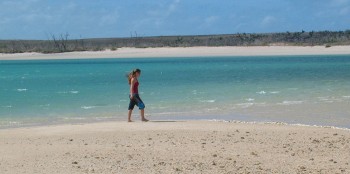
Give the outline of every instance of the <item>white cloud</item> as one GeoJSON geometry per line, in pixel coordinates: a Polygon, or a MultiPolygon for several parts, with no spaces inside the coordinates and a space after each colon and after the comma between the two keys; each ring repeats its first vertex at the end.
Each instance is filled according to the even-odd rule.
{"type": "Polygon", "coordinates": [[[206,18],[205,21],[205,25],[210,26],[218,20],[220,18],[217,16],[210,16],[206,18]]]}
{"type": "Polygon", "coordinates": [[[213,15],[211,16],[209,16],[203,19],[202,17],[201,22],[202,22],[198,27],[198,29],[203,29],[207,30],[211,28],[220,18],[219,16],[213,15]]]}
{"type": "MultiPolygon", "coordinates": [[[[1,18],[0,23],[0,24],[4,24],[4,25],[10,22],[11,22],[11,18],[5,17],[3,18],[1,18]]],[[[0,27],[0,28],[4,28],[2,27],[0,27]]]]}
{"type": "Polygon", "coordinates": [[[330,0],[328,4],[327,5],[328,8],[326,8],[322,10],[320,10],[314,13],[315,16],[319,18],[327,18],[334,17],[332,18],[341,17],[345,17],[350,14],[350,0],[330,0]]]}
{"type": "Polygon", "coordinates": [[[22,28],[32,24],[34,22],[39,21],[43,22],[44,21],[48,18],[48,15],[41,11],[36,8],[36,6],[39,1],[37,0],[23,0],[21,1],[4,1],[0,3],[0,13],[1,23],[3,24],[7,24],[7,27],[12,28],[9,26],[15,26],[20,24],[22,28]]]}
{"type": "Polygon", "coordinates": [[[350,2],[350,0],[331,0],[331,5],[336,6],[341,6],[347,4],[349,4],[350,2]]]}
{"type": "Polygon", "coordinates": [[[340,16],[341,15],[348,15],[350,12],[350,6],[348,6],[343,8],[339,11],[340,16]]]}
{"type": "Polygon", "coordinates": [[[265,16],[263,20],[261,21],[261,25],[264,27],[269,26],[275,22],[276,20],[277,19],[273,16],[265,16]]]}
{"type": "Polygon", "coordinates": [[[180,3],[180,0],[174,0],[169,6],[167,12],[166,11],[166,16],[169,16],[171,14],[175,11],[176,11],[177,8],[179,3],[180,3]]]}
{"type": "Polygon", "coordinates": [[[117,10],[113,11],[115,12],[104,14],[102,14],[99,20],[99,25],[103,26],[106,25],[111,25],[116,24],[118,20],[120,15],[119,14],[117,10]]]}
{"type": "Polygon", "coordinates": [[[179,5],[181,1],[179,0],[174,0],[169,4],[163,5],[159,5],[154,9],[150,10],[146,12],[146,16],[142,16],[142,19],[134,22],[133,25],[133,30],[139,30],[139,29],[144,27],[145,26],[150,26],[150,24],[153,25],[152,28],[154,27],[158,28],[162,26],[169,16],[170,16],[178,9],[178,5],[179,5]]]}
{"type": "Polygon", "coordinates": [[[157,9],[152,9],[148,11],[147,10],[147,15],[150,15],[152,17],[160,17],[165,18],[167,17],[177,10],[178,5],[180,2],[180,0],[174,0],[173,2],[168,5],[164,6],[165,5],[160,5],[155,8],[157,9]]]}
{"type": "Polygon", "coordinates": [[[37,4],[39,3],[39,0],[21,0],[15,1],[11,0],[13,1],[2,1],[0,5],[0,7],[2,11],[6,10],[17,11],[22,11],[24,12],[29,10],[37,4]]]}
{"type": "Polygon", "coordinates": [[[237,18],[238,16],[235,14],[231,14],[230,16],[229,14],[229,19],[233,20],[237,18]]]}

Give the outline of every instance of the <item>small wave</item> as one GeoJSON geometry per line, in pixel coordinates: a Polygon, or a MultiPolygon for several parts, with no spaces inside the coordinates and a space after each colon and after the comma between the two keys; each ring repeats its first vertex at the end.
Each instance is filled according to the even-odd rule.
{"type": "MultiPolygon", "coordinates": [[[[110,119],[112,119],[112,117],[94,117],[94,120],[102,121],[110,119]]],[[[149,117],[148,113],[147,115],[146,113],[145,116],[149,117]]]]}
{"type": "Polygon", "coordinates": [[[277,103],[280,105],[292,105],[301,104],[305,101],[284,101],[281,103],[277,103]]]}
{"type": "Polygon", "coordinates": [[[78,91],[60,91],[55,93],[62,94],[68,94],[69,93],[73,94],[77,94],[80,92],[78,91]]]}
{"type": "Polygon", "coordinates": [[[61,94],[65,94],[69,93],[64,91],[60,91],[55,93],[61,94]]]}
{"type": "Polygon", "coordinates": [[[214,119],[210,119],[207,121],[220,122],[230,123],[247,124],[256,124],[277,125],[288,125],[292,126],[307,127],[325,128],[326,129],[335,129],[339,130],[350,131],[350,129],[348,128],[332,126],[318,125],[305,124],[297,123],[296,124],[283,122],[263,122],[249,121],[231,120],[226,120],[214,119]]]}
{"type": "Polygon", "coordinates": [[[254,105],[254,103],[238,103],[240,104],[236,104],[236,105],[241,107],[242,108],[246,108],[250,107],[254,105]]]}
{"type": "Polygon", "coordinates": [[[272,94],[277,94],[281,92],[279,91],[272,91],[268,93],[272,94]]]}
{"type": "Polygon", "coordinates": [[[174,115],[185,114],[188,112],[161,112],[159,113],[155,113],[151,115],[174,115]]]}
{"type": "Polygon", "coordinates": [[[207,111],[215,111],[220,109],[217,107],[213,108],[207,108],[207,111]]]}
{"type": "Polygon", "coordinates": [[[84,120],[87,118],[79,117],[63,117],[64,120],[84,120]]]}
{"type": "Polygon", "coordinates": [[[213,103],[217,100],[200,100],[200,102],[211,103],[213,103]]]}
{"type": "Polygon", "coordinates": [[[265,91],[262,91],[258,92],[255,93],[259,94],[266,94],[266,92],[265,91]]]}
{"type": "Polygon", "coordinates": [[[81,106],[82,109],[92,109],[98,107],[96,106],[81,106]]]}
{"type": "Polygon", "coordinates": [[[17,89],[18,92],[24,92],[28,90],[29,89],[23,88],[21,89],[17,89]]]}
{"type": "Polygon", "coordinates": [[[166,109],[171,107],[160,106],[158,107],[151,107],[149,108],[156,109],[166,109]]]}
{"type": "Polygon", "coordinates": [[[21,123],[22,122],[11,121],[7,122],[11,125],[20,125],[21,123]]]}
{"type": "Polygon", "coordinates": [[[319,100],[324,101],[328,101],[329,100],[328,97],[317,97],[319,100]]]}
{"type": "Polygon", "coordinates": [[[254,103],[255,106],[266,106],[266,102],[261,102],[263,103],[254,103]]]}
{"type": "MultiPolygon", "coordinates": [[[[334,97],[318,97],[319,100],[326,103],[341,102],[343,101],[343,99],[334,97]]],[[[343,98],[348,99],[350,99],[350,96],[348,96],[349,98],[343,96],[343,98]]]]}
{"type": "Polygon", "coordinates": [[[12,106],[10,105],[5,105],[7,106],[2,106],[0,107],[7,108],[12,108],[12,106]]]}
{"type": "Polygon", "coordinates": [[[350,96],[341,96],[344,98],[350,99],[350,96]]]}
{"type": "Polygon", "coordinates": [[[248,99],[245,100],[247,101],[254,101],[256,100],[252,98],[248,98],[248,99]]]}

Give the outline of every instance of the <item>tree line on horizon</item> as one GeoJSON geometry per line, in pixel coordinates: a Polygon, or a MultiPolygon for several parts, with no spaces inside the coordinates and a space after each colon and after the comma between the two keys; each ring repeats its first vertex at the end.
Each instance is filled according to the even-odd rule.
{"type": "Polygon", "coordinates": [[[303,31],[299,32],[267,33],[256,34],[252,33],[224,34],[218,35],[169,36],[140,37],[136,35],[126,38],[106,38],[84,39],[69,39],[69,34],[67,33],[56,36],[57,35],[51,35],[49,39],[45,40],[0,40],[0,53],[21,53],[28,52],[51,53],[56,53],[80,51],[100,51],[108,49],[113,50],[123,47],[148,48],[149,47],[183,47],[206,46],[212,47],[221,46],[274,46],[278,45],[285,46],[320,46],[318,45],[329,47],[336,45],[350,45],[350,30],[343,31],[316,31],[307,32],[303,31]]]}

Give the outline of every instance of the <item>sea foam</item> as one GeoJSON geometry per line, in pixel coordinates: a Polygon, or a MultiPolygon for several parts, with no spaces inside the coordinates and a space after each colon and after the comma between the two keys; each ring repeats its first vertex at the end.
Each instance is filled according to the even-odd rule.
{"type": "Polygon", "coordinates": [[[24,92],[28,90],[29,89],[23,88],[21,89],[17,89],[18,92],[24,92]]]}
{"type": "Polygon", "coordinates": [[[258,92],[255,93],[259,94],[266,94],[266,92],[265,91],[262,91],[258,92]]]}
{"type": "Polygon", "coordinates": [[[82,109],[92,109],[98,107],[96,106],[81,106],[82,109]]]}
{"type": "Polygon", "coordinates": [[[248,99],[245,100],[247,101],[252,101],[256,100],[252,98],[248,98],[248,99]]]}
{"type": "Polygon", "coordinates": [[[200,100],[200,102],[211,103],[213,103],[217,100],[200,100]]]}
{"type": "Polygon", "coordinates": [[[254,105],[254,103],[238,103],[240,104],[236,104],[236,105],[241,107],[242,108],[246,108],[250,107],[254,105]]]}
{"type": "Polygon", "coordinates": [[[277,103],[280,105],[292,105],[301,104],[305,101],[284,101],[281,103],[277,103]]]}

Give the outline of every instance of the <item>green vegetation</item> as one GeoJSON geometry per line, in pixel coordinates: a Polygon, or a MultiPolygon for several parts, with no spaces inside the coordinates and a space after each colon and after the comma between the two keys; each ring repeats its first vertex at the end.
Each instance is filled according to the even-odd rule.
{"type": "Polygon", "coordinates": [[[205,46],[266,46],[279,45],[302,46],[311,46],[320,45],[328,47],[336,45],[350,45],[350,30],[344,31],[331,31],[307,32],[303,31],[299,32],[271,33],[258,34],[248,33],[243,33],[219,35],[208,35],[186,36],[168,36],[146,37],[139,37],[139,36],[127,38],[107,38],[85,39],[69,39],[69,33],[63,34],[58,36],[52,35],[50,39],[46,40],[0,40],[0,53],[15,53],[30,52],[53,53],[80,51],[99,51],[107,49],[116,50],[121,47],[134,47],[138,48],[157,47],[182,47],[205,46]]]}

